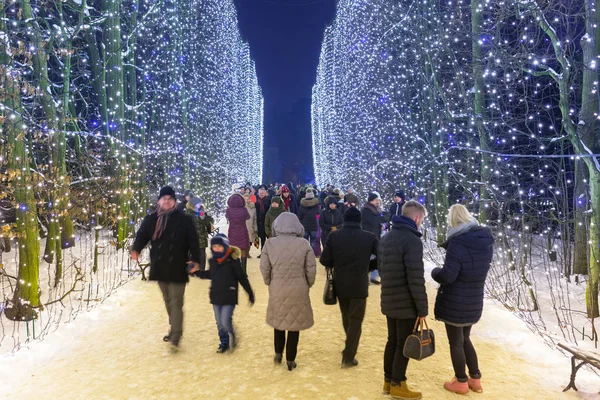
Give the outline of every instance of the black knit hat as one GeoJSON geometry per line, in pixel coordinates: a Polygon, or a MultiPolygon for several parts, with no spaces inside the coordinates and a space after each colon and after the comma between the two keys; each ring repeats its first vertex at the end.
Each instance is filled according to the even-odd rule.
{"type": "Polygon", "coordinates": [[[380,196],[378,192],[370,192],[368,196],[368,200],[366,201],[370,202],[376,199],[380,198],[380,196]]]}
{"type": "Polygon", "coordinates": [[[169,196],[176,200],[177,200],[176,194],[173,188],[169,186],[164,186],[166,187],[161,188],[158,198],[159,199],[163,197],[164,196],[169,196]]]}
{"type": "Polygon", "coordinates": [[[361,221],[361,212],[355,207],[349,207],[344,214],[344,221],[347,222],[356,222],[360,223],[361,221]]]}
{"type": "Polygon", "coordinates": [[[330,195],[331,196],[327,196],[324,202],[325,202],[325,205],[328,206],[331,204],[336,204],[337,206],[338,199],[337,197],[330,195]]]}
{"type": "Polygon", "coordinates": [[[395,193],[394,197],[399,197],[403,199],[404,201],[405,197],[404,192],[401,190],[397,190],[395,193]]]}

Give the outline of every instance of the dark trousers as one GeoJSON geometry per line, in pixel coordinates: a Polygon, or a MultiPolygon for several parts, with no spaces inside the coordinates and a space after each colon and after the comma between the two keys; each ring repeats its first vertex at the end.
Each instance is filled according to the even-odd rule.
{"type": "Polygon", "coordinates": [[[314,248],[314,244],[316,240],[317,236],[317,231],[305,231],[304,236],[304,238],[308,240],[311,247],[312,248],[314,248]]]}
{"type": "Polygon", "coordinates": [[[339,298],[338,300],[341,313],[344,330],[346,334],[346,343],[342,359],[343,362],[350,362],[355,358],[362,331],[362,323],[364,318],[366,307],[366,298],[339,298]]]}
{"type": "Polygon", "coordinates": [[[201,247],[200,252],[199,268],[203,271],[206,270],[206,263],[207,257],[206,252],[206,248],[202,248],[201,247]]]}
{"type": "Polygon", "coordinates": [[[169,334],[172,340],[178,340],[182,337],[183,319],[183,312],[184,296],[186,285],[186,283],[163,282],[159,281],[158,283],[161,290],[169,318],[170,330],[169,334]]]}
{"type": "Polygon", "coordinates": [[[387,317],[388,334],[388,338],[384,354],[384,376],[386,381],[390,381],[395,384],[399,384],[407,379],[406,374],[409,359],[403,355],[403,350],[406,339],[412,332],[415,322],[415,318],[407,319],[396,319],[387,317]]]}
{"type": "Polygon", "coordinates": [[[466,373],[466,365],[469,369],[469,375],[473,378],[478,379],[482,377],[479,368],[477,355],[473,345],[470,339],[470,334],[472,326],[462,327],[458,327],[447,324],[445,324],[450,347],[451,358],[456,377],[459,382],[468,382],[468,377],[466,373]]]}
{"type": "Polygon", "coordinates": [[[274,345],[276,354],[283,354],[284,346],[286,350],[286,361],[295,361],[299,339],[299,331],[287,331],[287,347],[286,344],[286,331],[282,331],[275,329],[274,332],[274,345]]]}

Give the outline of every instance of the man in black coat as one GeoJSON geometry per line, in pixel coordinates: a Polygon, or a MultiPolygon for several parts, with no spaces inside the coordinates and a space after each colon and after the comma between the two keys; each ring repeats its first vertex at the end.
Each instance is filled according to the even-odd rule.
{"type": "Polygon", "coordinates": [[[255,203],[258,234],[261,244],[261,251],[266,241],[267,237],[265,226],[265,218],[268,211],[270,207],[271,202],[267,190],[263,187],[261,187],[258,192],[256,203],[255,203]]]}
{"type": "Polygon", "coordinates": [[[145,217],[137,233],[132,247],[130,256],[132,260],[138,261],[139,255],[148,242],[151,242],[150,256],[151,262],[149,279],[157,281],[162,293],[169,317],[170,331],[163,339],[177,346],[182,335],[183,319],[183,302],[186,284],[189,280],[187,266],[191,254],[192,268],[201,260],[200,253],[199,238],[192,219],[187,216],[176,208],[176,196],[174,191],[171,187],[167,186],[161,189],[158,202],[158,211],[145,217]]]}
{"type": "MultiPolygon", "coordinates": [[[[379,193],[373,192],[368,195],[367,203],[363,207],[361,211],[362,217],[362,228],[374,234],[378,241],[381,239],[381,231],[382,229],[381,224],[386,221],[380,208],[381,199],[379,193]]],[[[370,281],[374,284],[380,284],[378,270],[373,266],[370,275],[370,281]]],[[[375,264],[374,260],[371,264],[375,264]]]]}
{"type": "Polygon", "coordinates": [[[391,392],[391,395],[403,398],[420,398],[421,394],[417,392],[411,392],[406,383],[406,371],[409,359],[403,355],[403,347],[407,337],[411,334],[417,318],[424,319],[428,314],[428,304],[424,278],[423,245],[421,239],[420,226],[427,214],[425,207],[416,201],[409,201],[403,207],[403,215],[392,217],[392,230],[381,239],[378,249],[378,262],[382,285],[381,292],[381,312],[386,315],[388,328],[388,338],[384,355],[384,372],[385,376],[384,391],[391,392]]]}
{"type": "Polygon", "coordinates": [[[358,362],[355,358],[362,330],[362,323],[364,318],[368,293],[368,284],[369,262],[372,255],[376,255],[377,247],[377,240],[373,234],[361,229],[361,213],[357,208],[351,207],[344,213],[344,224],[341,230],[330,233],[320,259],[321,264],[328,268],[333,270],[335,288],[342,316],[343,325],[346,335],[346,344],[342,358],[342,368],[357,366],[358,362]]]}
{"type": "Polygon", "coordinates": [[[402,214],[402,208],[405,203],[405,196],[403,190],[399,190],[395,192],[394,197],[394,204],[390,207],[389,214],[389,221],[387,222],[391,222],[392,217],[395,216],[401,216],[402,214]]]}

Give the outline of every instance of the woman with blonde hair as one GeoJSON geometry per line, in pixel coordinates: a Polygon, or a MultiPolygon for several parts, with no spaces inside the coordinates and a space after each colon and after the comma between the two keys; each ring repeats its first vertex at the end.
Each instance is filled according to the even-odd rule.
{"type": "Polygon", "coordinates": [[[432,278],[440,284],[435,304],[435,318],[445,323],[455,375],[451,381],[444,383],[444,389],[455,393],[466,394],[471,390],[482,393],[481,378],[476,351],[470,339],[471,327],[478,322],[482,314],[485,281],[492,261],[494,238],[489,227],[480,225],[463,205],[455,204],[450,208],[447,220],[449,225],[446,241],[440,246],[447,250],[443,268],[435,268],[432,272],[432,278]],[[469,375],[466,374],[466,366],[469,370],[469,375]]]}

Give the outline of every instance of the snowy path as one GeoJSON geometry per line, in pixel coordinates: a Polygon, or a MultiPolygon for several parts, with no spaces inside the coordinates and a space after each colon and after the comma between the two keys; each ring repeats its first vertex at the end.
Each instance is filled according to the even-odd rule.
{"type": "MultiPolygon", "coordinates": [[[[0,360],[0,398],[5,399],[157,399],[382,399],[380,392],[383,380],[382,355],[386,339],[385,321],[379,310],[379,288],[372,286],[358,356],[361,365],[351,370],[339,369],[340,353],[343,346],[343,333],[338,306],[324,306],[321,300],[324,275],[321,267],[312,295],[316,326],[301,333],[297,369],[290,373],[282,366],[273,366],[272,331],[264,322],[268,295],[258,269],[258,259],[249,259],[249,276],[257,294],[255,307],[249,308],[245,292],[233,318],[241,340],[234,354],[219,355],[215,353],[218,344],[213,314],[207,295],[209,282],[194,279],[187,289],[185,311],[185,331],[180,350],[174,354],[161,339],[167,328],[165,321],[166,315],[157,284],[135,280],[124,287],[104,305],[61,328],[41,343],[36,343],[12,357],[0,360]]],[[[570,369],[569,360],[541,345],[535,336],[525,329],[520,321],[500,308],[487,303],[482,322],[474,328],[473,339],[481,358],[481,369],[484,375],[484,394],[471,393],[469,397],[480,399],[557,399],[600,398],[594,394],[560,393],[568,380],[570,369]]],[[[445,333],[441,323],[429,322],[438,335],[437,355],[421,362],[410,362],[408,376],[412,387],[423,391],[425,399],[453,399],[457,396],[445,392],[441,385],[452,373],[445,333]]],[[[580,371],[580,389],[593,393],[599,391],[600,379],[586,371],[580,371]]],[[[435,298],[433,287],[429,298],[435,298]]]]}

